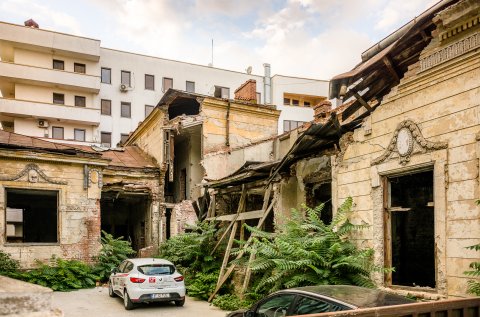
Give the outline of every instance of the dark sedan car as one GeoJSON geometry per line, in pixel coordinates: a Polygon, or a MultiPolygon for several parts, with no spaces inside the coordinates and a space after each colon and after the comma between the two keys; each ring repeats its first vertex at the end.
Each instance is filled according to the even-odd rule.
{"type": "Polygon", "coordinates": [[[354,286],[340,285],[325,285],[323,286],[311,286],[289,289],[276,292],[261,300],[255,304],[248,310],[238,310],[227,314],[227,317],[277,317],[301,315],[356,309],[414,303],[415,301],[406,298],[402,296],[376,289],[372,289],[354,286]]]}

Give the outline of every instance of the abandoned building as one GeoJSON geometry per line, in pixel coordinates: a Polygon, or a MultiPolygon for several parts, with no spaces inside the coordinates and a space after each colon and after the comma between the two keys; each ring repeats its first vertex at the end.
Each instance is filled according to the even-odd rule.
{"type": "Polygon", "coordinates": [[[25,267],[30,267],[35,264],[35,260],[46,261],[53,256],[70,259],[79,259],[90,262],[100,249],[100,234],[102,229],[116,237],[122,236],[132,242],[133,247],[137,250],[159,243],[160,172],[153,159],[134,146],[125,147],[121,150],[107,150],[59,144],[0,130],[0,209],[2,213],[0,224],[3,229],[0,235],[0,249],[10,254],[25,267]]]}

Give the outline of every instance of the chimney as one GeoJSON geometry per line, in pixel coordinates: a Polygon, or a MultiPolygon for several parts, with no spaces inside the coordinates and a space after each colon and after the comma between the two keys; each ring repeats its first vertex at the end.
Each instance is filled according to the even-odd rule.
{"type": "Polygon", "coordinates": [[[235,90],[234,98],[237,100],[241,100],[251,102],[256,102],[256,80],[251,79],[249,80],[248,80],[235,90]]]}
{"type": "Polygon", "coordinates": [[[38,30],[39,26],[33,19],[30,19],[24,22],[24,24],[25,26],[33,28],[37,28],[38,30]]]}
{"type": "Polygon", "coordinates": [[[264,68],[264,104],[271,104],[271,65],[267,63],[265,63],[263,64],[264,68]]]}
{"type": "Polygon", "coordinates": [[[328,112],[331,111],[332,107],[332,105],[330,101],[326,100],[323,101],[313,107],[314,111],[314,122],[318,122],[327,117],[328,112]]]}

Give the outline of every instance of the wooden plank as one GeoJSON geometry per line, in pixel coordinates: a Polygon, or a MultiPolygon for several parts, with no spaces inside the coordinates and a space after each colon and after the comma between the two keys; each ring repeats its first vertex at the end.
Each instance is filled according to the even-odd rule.
{"type": "Polygon", "coordinates": [[[383,57],[383,61],[387,68],[389,72],[395,80],[397,82],[401,81],[400,80],[400,77],[398,73],[392,63],[388,55],[383,57]]]}
{"type": "MultiPolygon", "coordinates": [[[[223,284],[224,284],[235,268],[237,266],[233,263],[227,270],[225,274],[220,278],[219,279],[220,282],[218,283],[216,288],[209,298],[207,302],[211,302],[223,284]]],[[[257,228],[261,228],[271,210],[273,209],[274,201],[272,201],[257,225],[257,228]]],[[[243,250],[248,247],[252,240],[252,235],[251,235],[245,244],[244,248],[239,253],[236,258],[236,259],[240,259],[244,255],[245,251],[243,250]]]]}
{"type": "Polygon", "coordinates": [[[357,100],[358,100],[360,104],[370,112],[372,111],[372,109],[359,93],[355,91],[353,91],[353,94],[357,100]]]}
{"type": "Polygon", "coordinates": [[[222,277],[227,266],[231,251],[233,243],[236,233],[238,226],[238,221],[235,221],[232,229],[223,260],[222,265],[220,269],[219,278],[217,282],[217,286],[222,277]]]}
{"type": "Polygon", "coordinates": [[[221,215],[223,216],[213,217],[208,218],[205,220],[213,221],[211,220],[222,221],[232,221],[235,219],[236,221],[252,219],[258,219],[262,217],[264,211],[262,210],[254,210],[256,211],[243,212],[239,214],[221,215]]]}

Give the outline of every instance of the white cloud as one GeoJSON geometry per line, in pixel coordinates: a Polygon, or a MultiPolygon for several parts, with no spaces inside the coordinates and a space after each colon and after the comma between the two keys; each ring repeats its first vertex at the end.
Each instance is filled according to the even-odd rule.
{"type": "Polygon", "coordinates": [[[392,28],[398,27],[414,18],[414,17],[419,15],[428,8],[438,1],[436,0],[404,0],[400,1],[396,0],[389,0],[383,7],[383,9],[379,11],[378,15],[379,19],[375,25],[375,29],[380,30],[392,30],[392,28]]]}

